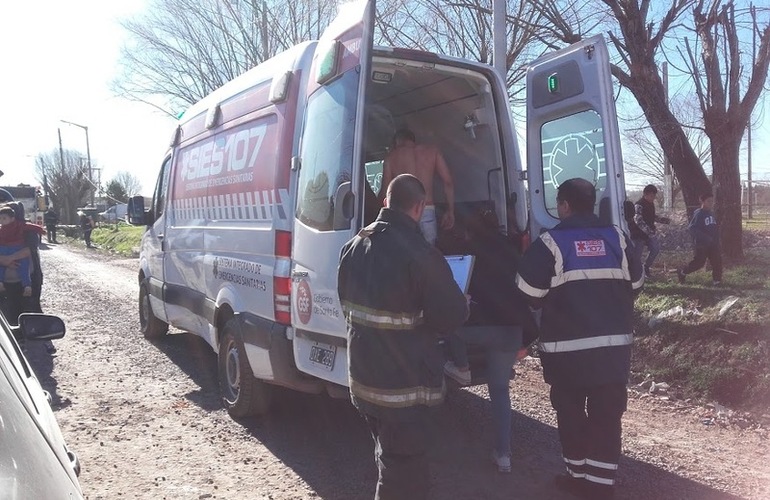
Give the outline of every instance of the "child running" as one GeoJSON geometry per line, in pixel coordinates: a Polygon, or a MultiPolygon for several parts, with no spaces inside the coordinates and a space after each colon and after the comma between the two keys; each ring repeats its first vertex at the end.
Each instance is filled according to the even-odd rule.
{"type": "Polygon", "coordinates": [[[685,267],[677,270],[679,282],[684,283],[687,275],[701,269],[709,259],[712,270],[713,285],[717,286],[721,285],[723,267],[720,249],[719,231],[716,218],[713,213],[714,199],[710,192],[700,196],[701,207],[694,212],[693,217],[689,225],[689,229],[693,237],[695,247],[693,260],[685,267]]]}

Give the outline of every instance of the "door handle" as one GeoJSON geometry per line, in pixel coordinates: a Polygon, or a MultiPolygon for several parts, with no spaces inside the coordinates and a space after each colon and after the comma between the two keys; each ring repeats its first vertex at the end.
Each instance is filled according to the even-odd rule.
{"type": "Polygon", "coordinates": [[[292,277],[295,278],[309,277],[309,273],[305,271],[293,271],[292,273],[292,277]]]}

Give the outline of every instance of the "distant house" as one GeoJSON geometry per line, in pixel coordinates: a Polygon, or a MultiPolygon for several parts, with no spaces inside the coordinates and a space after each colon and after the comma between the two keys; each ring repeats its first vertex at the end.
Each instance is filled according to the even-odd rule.
{"type": "Polygon", "coordinates": [[[33,222],[42,223],[42,215],[45,210],[44,199],[40,193],[39,188],[22,184],[17,186],[4,186],[0,188],[10,194],[15,201],[21,202],[25,210],[26,217],[33,222]]]}

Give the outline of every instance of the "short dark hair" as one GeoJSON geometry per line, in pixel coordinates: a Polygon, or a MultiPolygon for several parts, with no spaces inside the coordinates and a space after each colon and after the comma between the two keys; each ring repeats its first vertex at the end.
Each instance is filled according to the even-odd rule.
{"type": "Polygon", "coordinates": [[[582,178],[573,178],[565,181],[558,187],[557,196],[557,201],[566,201],[574,213],[583,214],[592,213],[596,202],[596,191],[594,185],[582,178]]]}
{"type": "Polygon", "coordinates": [[[714,194],[710,192],[706,192],[702,194],[699,197],[701,203],[705,202],[707,199],[712,198],[713,198],[714,194]]]}
{"type": "Polygon", "coordinates": [[[394,143],[396,143],[400,140],[406,139],[412,142],[416,142],[416,138],[414,132],[408,128],[405,127],[400,129],[395,132],[393,139],[394,143]]]}
{"type": "Polygon", "coordinates": [[[651,184],[648,185],[643,188],[643,194],[656,194],[658,193],[658,189],[655,185],[651,184]]]}
{"type": "Polygon", "coordinates": [[[5,205],[7,206],[0,207],[0,215],[6,215],[14,219],[16,218],[16,214],[12,207],[5,205]]]}
{"type": "Polygon", "coordinates": [[[417,205],[421,201],[425,200],[426,192],[422,182],[416,177],[410,174],[402,174],[395,177],[390,183],[387,188],[387,197],[389,201],[389,208],[403,212],[407,212],[417,205]]]}

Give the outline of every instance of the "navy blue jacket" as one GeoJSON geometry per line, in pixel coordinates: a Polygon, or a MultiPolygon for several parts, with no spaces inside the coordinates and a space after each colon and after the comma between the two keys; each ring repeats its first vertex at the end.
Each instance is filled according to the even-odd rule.
{"type": "Polygon", "coordinates": [[[705,208],[699,208],[694,213],[691,221],[688,227],[693,238],[695,246],[699,248],[706,248],[719,244],[719,234],[717,221],[712,211],[705,208]]]}
{"type": "Polygon", "coordinates": [[[525,253],[519,267],[517,285],[535,305],[542,305],[542,321],[540,331],[540,353],[546,383],[587,387],[607,384],[626,383],[629,375],[631,348],[633,340],[633,302],[643,283],[642,264],[635,258],[630,241],[621,230],[613,226],[602,226],[595,214],[570,216],[554,228],[541,235],[525,253]]]}

